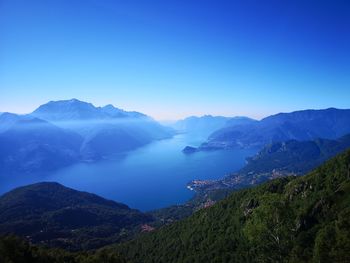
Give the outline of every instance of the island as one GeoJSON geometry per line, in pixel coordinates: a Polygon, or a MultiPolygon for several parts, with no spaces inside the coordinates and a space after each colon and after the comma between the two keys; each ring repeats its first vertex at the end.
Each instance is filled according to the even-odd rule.
{"type": "Polygon", "coordinates": [[[196,152],[199,150],[196,148],[191,146],[187,146],[181,151],[186,154],[191,154],[196,152]]]}

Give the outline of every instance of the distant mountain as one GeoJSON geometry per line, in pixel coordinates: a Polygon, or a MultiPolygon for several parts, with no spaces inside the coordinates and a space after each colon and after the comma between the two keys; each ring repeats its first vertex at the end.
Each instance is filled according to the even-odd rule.
{"type": "MultiPolygon", "coordinates": [[[[159,219],[166,218],[169,220],[177,220],[185,217],[202,207],[211,202],[216,202],[226,197],[234,191],[260,184],[273,179],[293,175],[303,175],[314,169],[321,164],[345,150],[350,149],[350,134],[335,140],[321,139],[317,139],[310,141],[298,141],[292,140],[284,142],[279,142],[267,145],[260,151],[252,157],[247,158],[247,164],[240,170],[221,179],[213,180],[194,180],[187,185],[196,192],[195,196],[190,200],[184,204],[158,210],[153,213],[159,219]]],[[[185,150],[188,154],[198,150],[195,148],[185,150]]]]}
{"type": "Polygon", "coordinates": [[[241,173],[254,174],[263,173],[282,172],[298,174],[304,174],[310,171],[337,154],[349,148],[350,148],[350,133],[336,140],[322,139],[318,139],[310,141],[301,141],[291,140],[284,142],[279,142],[267,145],[258,153],[254,156],[247,159],[248,163],[238,172],[241,173]]]}
{"type": "Polygon", "coordinates": [[[0,234],[14,234],[25,237],[33,243],[43,243],[50,246],[54,246],[63,247],[71,250],[96,248],[113,242],[117,242],[127,239],[134,233],[142,231],[140,225],[152,221],[152,217],[146,215],[136,210],[131,209],[126,205],[105,199],[93,194],[77,191],[63,186],[57,183],[39,183],[18,188],[7,193],[0,197],[0,234]]]}
{"type": "Polygon", "coordinates": [[[310,141],[301,141],[291,140],[284,142],[278,142],[267,145],[253,157],[247,158],[247,164],[240,170],[219,180],[197,180],[190,183],[189,186],[202,196],[207,194],[212,191],[222,190],[226,189],[231,191],[253,186],[275,178],[293,175],[303,175],[309,172],[324,162],[342,152],[350,148],[350,133],[336,140],[322,139],[317,139],[310,141]]]}
{"type": "MultiPolygon", "coordinates": [[[[350,151],[346,151],[324,164],[305,176],[281,178],[268,182],[256,187],[235,192],[222,201],[204,207],[186,219],[163,227],[150,233],[145,233],[130,241],[96,250],[71,253],[57,249],[51,249],[26,243],[14,237],[0,237],[0,261],[9,262],[86,262],[249,262],[350,262],[350,209],[349,205],[350,195],[350,151]]],[[[102,199],[97,196],[65,188],[57,184],[44,183],[17,189],[0,198],[0,209],[1,227],[10,226],[7,231],[11,230],[12,225],[23,226],[23,231],[32,231],[36,228],[45,237],[44,244],[66,244],[71,250],[77,243],[79,248],[88,248],[96,246],[107,235],[111,233],[109,227],[96,230],[94,223],[96,218],[100,218],[102,224],[108,219],[113,218],[116,211],[126,211],[122,215],[129,215],[129,209],[123,205],[102,199]],[[46,231],[57,226],[67,226],[70,231],[61,239],[56,231],[52,240],[49,235],[45,235],[46,231]],[[47,228],[37,227],[35,222],[38,218],[44,222],[47,228]],[[70,236],[80,236],[76,240],[70,236]],[[74,212],[76,208],[80,213],[74,212]],[[78,228],[82,225],[88,227],[78,228]]],[[[117,223],[123,217],[117,216],[117,223]]]]}
{"type": "Polygon", "coordinates": [[[27,116],[21,116],[13,114],[5,113],[0,116],[0,125],[1,129],[0,136],[0,172],[6,172],[46,171],[56,169],[74,163],[80,159],[80,147],[83,140],[81,136],[73,132],[62,129],[45,121],[27,116]]]}
{"type": "Polygon", "coordinates": [[[181,132],[190,133],[198,133],[209,134],[214,131],[224,126],[229,119],[228,117],[219,116],[206,115],[199,117],[195,116],[191,116],[179,121],[175,122],[172,126],[172,127],[181,132]]]}
{"type": "Polygon", "coordinates": [[[149,118],[148,116],[139,112],[133,111],[125,111],[117,108],[110,104],[100,108],[102,112],[113,118],[121,118],[125,117],[134,118],[149,118]]]}
{"type": "Polygon", "coordinates": [[[300,140],[298,141],[311,140],[316,138],[335,139],[350,132],[350,109],[340,109],[330,108],[323,110],[306,110],[289,113],[281,113],[267,117],[259,121],[247,124],[223,128],[216,131],[209,137],[208,142],[202,145],[201,149],[241,147],[261,147],[270,143],[291,140],[300,140]]]}
{"type": "Polygon", "coordinates": [[[331,160],[307,175],[302,177],[291,177],[277,179],[256,187],[235,192],[224,200],[207,208],[202,209],[186,219],[170,225],[126,243],[110,248],[110,253],[118,252],[133,262],[278,262],[350,262],[350,209],[349,205],[350,195],[350,150],[331,160]]]}
{"type": "Polygon", "coordinates": [[[57,169],[81,161],[93,161],[116,154],[123,153],[135,149],[153,141],[171,137],[175,133],[172,129],[163,126],[144,114],[132,111],[128,112],[109,105],[102,107],[96,107],[91,104],[74,99],[62,101],[52,101],[41,106],[32,113],[27,115],[20,115],[9,113],[1,113],[0,118],[0,173],[47,171],[57,169]]]}
{"type": "Polygon", "coordinates": [[[80,134],[84,139],[81,149],[81,154],[84,159],[93,159],[97,156],[106,156],[135,149],[153,141],[171,137],[174,133],[172,130],[161,125],[148,116],[141,113],[132,111],[130,112],[119,109],[111,105],[107,105],[103,107],[96,107],[90,103],[72,99],[73,100],[52,101],[39,107],[30,115],[52,122],[60,127],[71,130],[80,134]]]}
{"type": "Polygon", "coordinates": [[[118,118],[135,118],[148,117],[142,113],[134,112],[129,112],[116,108],[110,104],[103,107],[96,107],[92,104],[75,99],[70,100],[52,101],[42,105],[33,112],[32,111],[31,115],[41,119],[53,122],[64,121],[69,121],[98,120],[102,120],[118,118]]]}
{"type": "Polygon", "coordinates": [[[207,138],[210,134],[219,129],[229,126],[241,125],[250,123],[255,121],[247,117],[227,117],[219,116],[205,115],[200,117],[192,116],[182,120],[180,120],[171,125],[174,129],[180,132],[189,134],[200,137],[207,138]]]}
{"type": "Polygon", "coordinates": [[[217,130],[226,126],[230,126],[246,124],[254,121],[250,118],[244,117],[229,117],[217,116],[205,115],[200,117],[192,116],[176,122],[171,126],[181,132],[197,134],[207,137],[208,135],[217,130]]]}
{"type": "Polygon", "coordinates": [[[245,125],[257,122],[256,120],[246,117],[242,116],[239,116],[230,118],[229,119],[226,123],[224,128],[229,127],[233,127],[241,125],[245,125]]]}
{"type": "Polygon", "coordinates": [[[6,112],[7,113],[4,113],[0,114],[0,133],[5,131],[12,127],[16,122],[22,119],[26,119],[25,118],[20,116],[20,115],[15,114],[6,112]]]}

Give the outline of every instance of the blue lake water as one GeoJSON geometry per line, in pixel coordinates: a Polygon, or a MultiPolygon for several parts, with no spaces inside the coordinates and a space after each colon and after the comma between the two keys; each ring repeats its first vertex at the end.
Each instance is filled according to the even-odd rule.
{"type": "Polygon", "coordinates": [[[145,211],[185,202],[192,197],[193,193],[186,188],[186,184],[193,179],[217,179],[237,170],[244,165],[246,157],[252,155],[257,151],[243,149],[202,152],[186,155],[181,152],[186,145],[198,146],[204,139],[182,134],[169,139],[154,142],[122,156],[94,163],[81,163],[46,174],[27,174],[4,176],[0,177],[0,194],[18,186],[43,181],[55,181],[72,188],[94,193],[109,199],[124,203],[131,207],[145,211]]]}

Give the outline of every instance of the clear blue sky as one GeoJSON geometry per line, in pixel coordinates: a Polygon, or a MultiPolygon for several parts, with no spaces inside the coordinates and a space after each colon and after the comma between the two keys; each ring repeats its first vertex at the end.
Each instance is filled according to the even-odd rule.
{"type": "Polygon", "coordinates": [[[335,107],[350,108],[350,1],[329,0],[253,1],[184,0],[162,1],[142,0],[138,1],[74,0],[31,1],[0,0],[0,110],[21,113],[30,112],[37,106],[50,100],[77,98],[101,105],[110,103],[127,110],[138,110],[159,119],[174,119],[194,114],[243,115],[259,118],[273,113],[291,111],[299,109],[335,107]]]}

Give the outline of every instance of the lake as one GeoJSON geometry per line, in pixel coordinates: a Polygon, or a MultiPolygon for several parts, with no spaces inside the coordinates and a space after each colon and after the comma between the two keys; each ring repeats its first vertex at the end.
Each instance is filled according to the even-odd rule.
{"type": "Polygon", "coordinates": [[[97,194],[103,197],[124,203],[131,207],[145,211],[183,203],[193,196],[193,192],[186,188],[187,183],[194,179],[217,179],[236,171],[245,164],[245,158],[256,153],[256,150],[239,149],[204,152],[200,152],[188,155],[182,153],[182,149],[187,145],[198,146],[205,139],[184,134],[180,134],[172,138],[154,142],[136,150],[114,158],[93,163],[80,163],[52,172],[44,174],[23,174],[0,177],[0,194],[19,186],[42,181],[55,181],[72,188],[97,194]]]}

